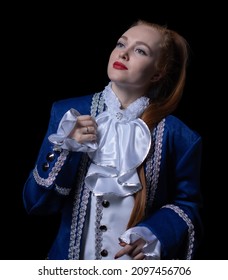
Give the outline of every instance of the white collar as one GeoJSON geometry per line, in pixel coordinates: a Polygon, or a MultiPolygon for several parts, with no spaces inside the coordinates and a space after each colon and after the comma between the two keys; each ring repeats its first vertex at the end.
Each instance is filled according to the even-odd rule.
{"type": "Polygon", "coordinates": [[[103,95],[105,103],[108,109],[108,111],[111,115],[115,115],[119,120],[123,120],[128,121],[133,120],[139,117],[144,111],[149,104],[149,98],[144,96],[140,97],[130,104],[127,108],[123,109],[120,108],[121,104],[118,98],[114,92],[111,87],[111,82],[109,82],[109,83],[105,88],[103,91],[103,95]]]}

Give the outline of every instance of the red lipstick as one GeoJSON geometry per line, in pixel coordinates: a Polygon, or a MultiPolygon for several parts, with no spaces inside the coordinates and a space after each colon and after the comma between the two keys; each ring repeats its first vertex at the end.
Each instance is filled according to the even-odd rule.
{"type": "Polygon", "coordinates": [[[125,65],[121,63],[116,61],[116,62],[113,63],[113,68],[120,70],[128,70],[128,69],[125,65]]]}

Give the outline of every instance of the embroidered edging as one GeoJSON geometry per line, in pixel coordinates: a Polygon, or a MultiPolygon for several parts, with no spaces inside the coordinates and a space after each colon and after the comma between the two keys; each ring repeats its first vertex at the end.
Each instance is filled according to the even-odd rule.
{"type": "Polygon", "coordinates": [[[39,185],[47,187],[51,186],[55,180],[64,163],[69,152],[67,150],[63,150],[63,152],[61,152],[59,157],[51,171],[46,179],[41,177],[40,176],[38,172],[37,165],[35,167],[33,171],[33,175],[35,180],[39,185]]]}
{"type": "Polygon", "coordinates": [[[169,204],[162,207],[163,208],[169,208],[176,212],[186,223],[188,227],[188,246],[186,259],[189,260],[192,258],[193,249],[194,243],[194,237],[195,233],[194,226],[192,222],[185,212],[177,206],[176,206],[172,204],[169,204]]]}

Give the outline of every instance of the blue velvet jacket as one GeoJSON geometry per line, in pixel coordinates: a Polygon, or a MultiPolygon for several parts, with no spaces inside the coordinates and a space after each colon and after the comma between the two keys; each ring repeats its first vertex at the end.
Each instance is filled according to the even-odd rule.
{"type": "MultiPolygon", "coordinates": [[[[161,259],[192,259],[201,238],[202,228],[200,214],[200,209],[202,202],[200,187],[200,175],[202,140],[199,134],[194,132],[175,116],[170,115],[165,118],[151,131],[152,137],[152,145],[145,164],[145,169],[147,185],[147,199],[146,218],[137,225],[147,227],[156,235],[161,244],[161,259]]],[[[34,168],[29,175],[23,189],[23,197],[25,208],[29,214],[43,215],[61,212],[61,220],[59,230],[48,256],[49,259],[80,259],[80,248],[86,212],[86,206],[89,200],[90,192],[84,188],[83,179],[88,167],[89,160],[85,153],[62,150],[49,142],[48,136],[56,132],[60,121],[68,109],[74,108],[82,114],[90,114],[94,117],[105,109],[102,92],[96,94],[57,101],[53,104],[48,128],[39,152],[34,168]]]]}

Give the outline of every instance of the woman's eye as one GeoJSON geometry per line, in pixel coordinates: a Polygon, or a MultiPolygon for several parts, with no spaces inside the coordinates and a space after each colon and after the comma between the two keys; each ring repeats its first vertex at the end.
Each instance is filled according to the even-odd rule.
{"type": "Polygon", "coordinates": [[[135,51],[140,54],[143,55],[147,55],[145,51],[141,49],[136,49],[135,51]]]}
{"type": "Polygon", "coordinates": [[[124,47],[124,44],[120,42],[117,42],[116,47],[120,48],[124,47]]]}

